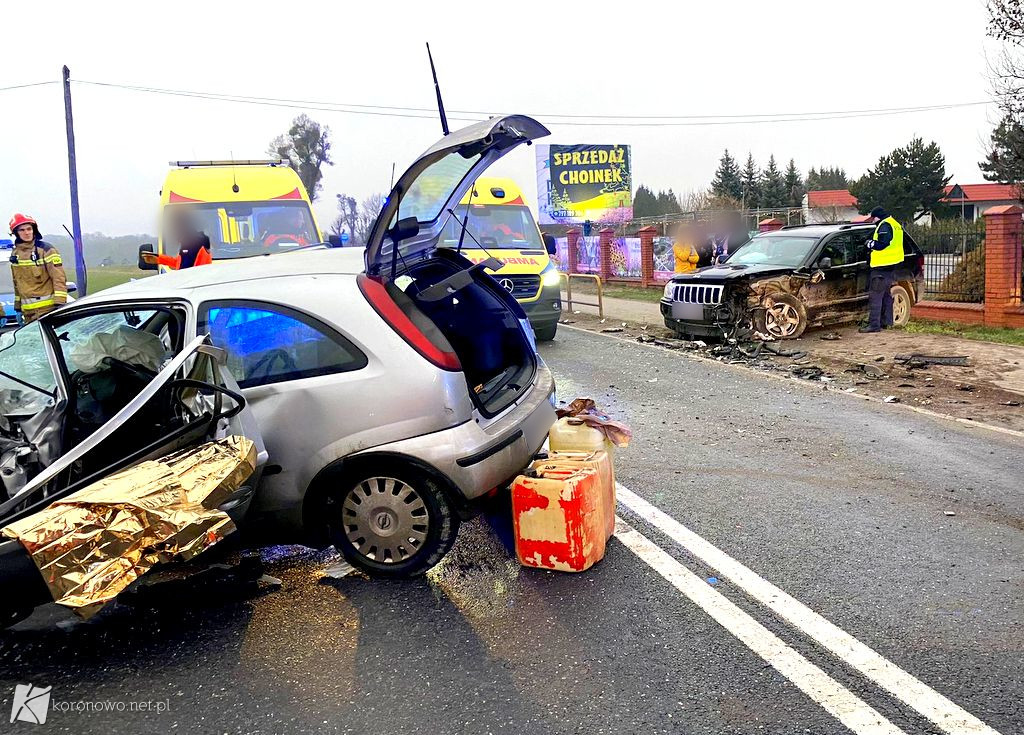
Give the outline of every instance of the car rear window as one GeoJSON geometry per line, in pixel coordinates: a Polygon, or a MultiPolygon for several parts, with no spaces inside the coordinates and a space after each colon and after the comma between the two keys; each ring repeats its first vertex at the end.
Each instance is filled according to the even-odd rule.
{"type": "Polygon", "coordinates": [[[225,301],[205,303],[200,312],[200,331],[210,335],[214,345],[226,349],[228,353],[228,368],[242,388],[362,369],[367,363],[367,357],[340,333],[311,316],[283,306],[261,302],[245,301],[225,301]]]}

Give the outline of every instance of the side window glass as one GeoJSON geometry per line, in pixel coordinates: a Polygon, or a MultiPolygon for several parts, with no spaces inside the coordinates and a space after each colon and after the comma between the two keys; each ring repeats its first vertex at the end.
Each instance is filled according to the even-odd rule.
{"type": "Polygon", "coordinates": [[[242,388],[361,369],[368,363],[365,355],[340,334],[312,318],[284,307],[257,302],[235,301],[205,304],[200,314],[200,331],[210,335],[214,345],[228,350],[228,368],[242,388]]]}
{"type": "Polygon", "coordinates": [[[827,257],[831,259],[832,267],[843,266],[849,264],[849,240],[848,236],[840,235],[829,241],[824,247],[822,253],[822,257],[827,257]]]}

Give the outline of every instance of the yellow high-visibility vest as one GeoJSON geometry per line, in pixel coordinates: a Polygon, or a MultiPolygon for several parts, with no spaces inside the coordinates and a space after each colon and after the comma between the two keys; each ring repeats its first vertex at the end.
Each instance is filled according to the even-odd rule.
{"type": "Polygon", "coordinates": [[[872,239],[877,242],[879,238],[879,232],[878,228],[883,222],[891,225],[893,232],[892,240],[888,246],[883,249],[870,251],[870,267],[888,266],[902,263],[905,258],[903,243],[903,229],[896,219],[890,216],[879,222],[873,234],[872,239]]]}

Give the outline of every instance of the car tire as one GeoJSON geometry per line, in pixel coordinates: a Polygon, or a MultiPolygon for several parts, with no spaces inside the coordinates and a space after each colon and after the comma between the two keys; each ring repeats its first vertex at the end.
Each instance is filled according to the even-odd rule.
{"type": "Polygon", "coordinates": [[[796,297],[786,293],[772,294],[773,305],[770,309],[758,310],[755,325],[758,331],[778,339],[795,339],[801,336],[807,328],[808,319],[805,305],[796,297]]]}
{"type": "Polygon", "coordinates": [[[438,563],[453,546],[458,532],[459,520],[440,485],[426,473],[413,468],[397,466],[389,461],[388,465],[364,465],[354,472],[341,475],[337,489],[327,494],[326,509],[329,539],[350,564],[372,576],[392,578],[408,578],[422,574],[438,563]]]}
{"type": "Polygon", "coordinates": [[[558,323],[557,322],[540,327],[535,327],[534,330],[536,340],[540,342],[549,341],[554,339],[557,331],[558,323]]]}
{"type": "Polygon", "coordinates": [[[913,304],[909,291],[902,285],[897,284],[891,287],[891,293],[893,300],[893,326],[900,327],[904,326],[909,322],[910,318],[911,308],[913,304]]]}

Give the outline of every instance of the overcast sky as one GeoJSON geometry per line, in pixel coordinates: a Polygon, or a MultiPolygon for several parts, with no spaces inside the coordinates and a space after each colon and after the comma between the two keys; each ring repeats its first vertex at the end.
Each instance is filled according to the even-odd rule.
{"type": "MultiPolygon", "coordinates": [[[[531,2],[194,2],[178,0],[172,3],[18,3],[5,8],[4,27],[28,43],[21,51],[8,45],[0,73],[0,87],[60,78],[61,65],[69,65],[73,79],[207,92],[357,104],[431,108],[435,103],[423,41],[431,42],[448,110],[499,111],[544,115],[702,115],[837,111],[973,102],[988,99],[984,4],[979,0],[952,3],[862,2],[531,2]]],[[[264,158],[268,141],[302,110],[159,95],[77,84],[73,88],[83,231],[116,234],[154,232],[162,182],[172,158],[264,158]]],[[[632,146],[634,183],[683,191],[706,187],[725,146],[742,161],[750,150],[761,165],[773,152],[781,165],[792,156],[800,169],[835,164],[858,176],[882,154],[918,135],[939,142],[955,182],[981,182],[978,164],[997,112],[989,105],[940,111],[828,121],[673,127],[550,126],[550,143],[626,143],[632,146]]],[[[36,216],[47,233],[70,223],[63,102],[60,84],[0,92],[3,172],[0,176],[0,214],[24,211],[36,216]]],[[[324,230],[334,216],[336,192],[362,196],[387,189],[393,161],[400,171],[441,134],[437,119],[408,119],[312,110],[307,113],[331,128],[335,166],[328,168],[316,212],[324,230]]],[[[496,166],[495,173],[514,176],[535,199],[533,149],[520,148],[496,166]]]]}

